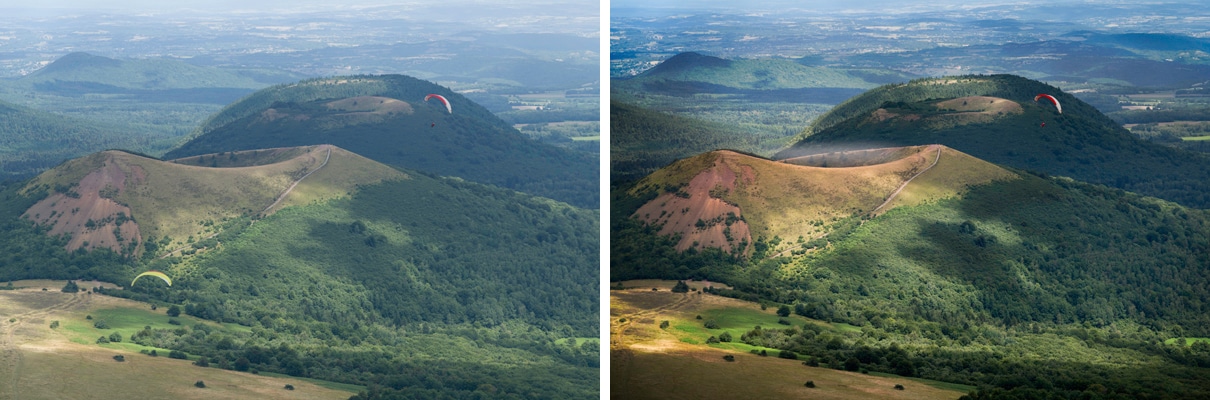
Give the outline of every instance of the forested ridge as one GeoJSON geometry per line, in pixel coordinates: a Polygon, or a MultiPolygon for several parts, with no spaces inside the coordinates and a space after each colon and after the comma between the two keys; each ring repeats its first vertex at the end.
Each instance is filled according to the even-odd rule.
{"type": "Polygon", "coordinates": [[[903,146],[938,143],[997,164],[1111,186],[1200,208],[1210,205],[1210,159],[1203,154],[1172,148],[1140,139],[1091,106],[1056,88],[1043,83],[1009,75],[971,76],[920,79],[904,84],[888,85],[853,98],[816,120],[793,146],[778,153],[774,158],[784,158],[838,146],[875,143],[881,146],[903,146]],[[876,109],[923,116],[953,114],[935,106],[936,102],[968,96],[987,96],[1003,98],[1022,104],[1023,113],[1002,115],[993,121],[943,124],[924,117],[917,122],[893,119],[882,122],[872,122],[870,115],[876,109]],[[1033,100],[1038,93],[1053,94],[1063,106],[1062,114],[1033,100]]]}
{"type": "Polygon", "coordinates": [[[540,143],[525,137],[486,109],[447,89],[425,81],[401,75],[385,75],[314,79],[263,89],[229,106],[199,127],[192,139],[165,155],[166,159],[229,151],[322,144],[334,144],[385,164],[505,187],[590,208],[598,207],[598,163],[594,155],[540,143]],[[355,116],[326,106],[330,101],[361,96],[377,96],[399,100],[410,104],[412,112],[398,111],[376,116],[355,116]],[[430,93],[442,94],[451,102],[453,113],[448,113],[434,100],[427,103],[422,100],[430,93]],[[283,114],[298,117],[265,120],[261,113],[271,108],[283,114]]]}

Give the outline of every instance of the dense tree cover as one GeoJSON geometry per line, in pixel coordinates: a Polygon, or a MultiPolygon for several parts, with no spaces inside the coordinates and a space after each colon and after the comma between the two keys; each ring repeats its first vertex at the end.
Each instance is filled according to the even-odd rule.
{"type": "Polygon", "coordinates": [[[857,97],[829,112],[807,131],[808,136],[791,148],[778,153],[779,158],[839,145],[864,142],[888,146],[900,146],[939,143],[993,163],[1070,177],[1087,182],[1103,184],[1161,198],[1194,207],[1206,207],[1210,202],[1210,158],[1203,154],[1176,149],[1142,140],[1088,105],[1047,85],[1018,77],[998,75],[924,79],[901,85],[890,85],[857,97]],[[1023,103],[1024,113],[1001,116],[993,121],[981,123],[961,123],[961,119],[925,118],[915,122],[892,120],[882,123],[870,123],[866,117],[875,108],[886,108],[905,113],[920,113],[925,116],[952,114],[931,105],[928,100],[947,99],[973,95],[996,96],[1023,103]],[[1063,105],[1063,114],[1056,114],[1053,109],[1034,105],[1032,100],[1037,93],[1054,94],[1063,105]]]}
{"type": "Polygon", "coordinates": [[[664,113],[617,101],[610,101],[610,160],[611,164],[610,179],[616,185],[636,180],[678,159],[722,148],[727,148],[750,152],[768,150],[775,137],[750,133],[727,125],[664,113]]]}
{"type": "Polygon", "coordinates": [[[599,165],[595,154],[565,149],[529,139],[482,107],[447,89],[426,81],[399,75],[315,79],[277,86],[257,92],[228,107],[213,117],[195,133],[199,135],[164,156],[169,159],[195,155],[240,150],[325,144],[333,144],[385,164],[501,186],[566,202],[583,207],[596,208],[599,203],[599,165]],[[414,113],[394,112],[383,115],[358,115],[326,107],[328,101],[358,96],[384,96],[411,103],[414,113]],[[454,112],[448,115],[445,110],[422,101],[427,93],[441,94],[451,102],[454,112]],[[282,113],[304,117],[267,120],[259,113],[273,107],[282,113]]]}
{"type": "Polygon", "coordinates": [[[896,208],[881,216],[865,220],[848,231],[829,234],[829,247],[795,257],[738,259],[719,255],[703,263],[701,253],[673,251],[675,242],[634,220],[612,222],[625,232],[612,236],[611,274],[625,279],[702,277],[731,284],[735,290],[717,290],[716,294],[783,304],[801,316],[855,326],[848,333],[822,332],[812,326],[757,330],[742,336],[744,343],[790,351],[835,367],[856,356],[860,368],[980,386],[979,396],[1017,396],[1023,393],[1053,393],[1061,398],[1076,398],[1093,384],[1105,387],[1108,398],[1169,397],[1197,398],[1210,393],[1210,349],[1163,345],[1163,339],[1180,336],[1209,337],[1210,279],[1210,213],[1106,187],[1065,179],[1023,175],[1022,179],[974,187],[964,197],[918,206],[896,208]],[[1143,362],[1161,367],[1138,368],[1143,362]]]}
{"type": "Polygon", "coordinates": [[[97,123],[0,102],[0,179],[24,179],[69,159],[105,149],[119,147],[140,150],[148,148],[156,140],[153,136],[133,135],[113,124],[97,123]]]}

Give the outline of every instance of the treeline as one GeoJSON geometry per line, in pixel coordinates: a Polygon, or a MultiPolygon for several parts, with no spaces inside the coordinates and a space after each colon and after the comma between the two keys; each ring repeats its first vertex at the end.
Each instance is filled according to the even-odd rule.
{"type": "Polygon", "coordinates": [[[368,386],[367,390],[352,398],[447,398],[451,399],[492,397],[497,398],[597,398],[597,346],[587,345],[556,344],[549,333],[514,324],[508,327],[521,332],[463,326],[447,327],[435,332],[408,332],[372,325],[344,329],[360,333],[340,336],[324,335],[324,331],[305,331],[295,334],[254,328],[247,333],[216,329],[202,323],[171,329],[145,329],[131,334],[130,341],[143,345],[172,350],[173,354],[194,358],[194,366],[246,372],[270,372],[368,386]],[[440,357],[434,358],[423,349],[424,345],[438,346],[444,349],[440,357]],[[484,357],[492,357],[496,362],[482,363],[484,357]]]}

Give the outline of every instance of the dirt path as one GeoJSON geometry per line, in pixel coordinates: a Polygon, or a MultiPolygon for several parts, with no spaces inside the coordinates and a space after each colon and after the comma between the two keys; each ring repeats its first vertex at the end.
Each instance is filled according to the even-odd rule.
{"type": "Polygon", "coordinates": [[[296,180],[283,192],[277,197],[275,201],[263,210],[261,211],[260,215],[265,215],[270,210],[279,204],[299,183],[312,174],[323,168],[328,162],[330,158],[332,149],[330,145],[323,145],[327,151],[324,161],[317,167],[296,180]]]}
{"type": "MultiPolygon", "coordinates": [[[[17,330],[23,328],[33,328],[35,324],[41,324],[46,323],[46,317],[55,312],[78,308],[88,303],[91,296],[85,292],[78,292],[50,305],[26,311],[19,314],[6,316],[4,320],[0,321],[0,399],[20,399],[19,384],[24,361],[24,357],[17,341],[17,330]]],[[[59,293],[28,292],[30,293],[14,293],[10,295],[47,296],[64,297],[59,293]]]]}
{"type": "Polygon", "coordinates": [[[937,150],[937,154],[935,159],[932,164],[931,164],[906,180],[893,192],[890,195],[884,202],[868,214],[873,215],[893,201],[900,192],[913,180],[929,170],[933,167],[936,166],[939,161],[942,151],[941,146],[936,144],[928,146],[937,150]]]}

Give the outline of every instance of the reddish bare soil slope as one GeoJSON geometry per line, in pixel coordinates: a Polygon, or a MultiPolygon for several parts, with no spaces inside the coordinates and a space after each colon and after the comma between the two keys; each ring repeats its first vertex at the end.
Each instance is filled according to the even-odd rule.
{"type": "Polygon", "coordinates": [[[145,171],[139,166],[124,166],[114,160],[113,154],[109,154],[104,165],[85,176],[76,187],[63,193],[55,193],[28,209],[23,216],[33,220],[38,224],[51,226],[50,235],[71,235],[67,248],[70,252],[82,247],[90,250],[100,247],[109,248],[122,253],[125,246],[135,246],[142,241],[138,224],[130,219],[133,215],[130,208],[113,200],[125,190],[128,180],[133,186],[145,179],[145,171]]]}

